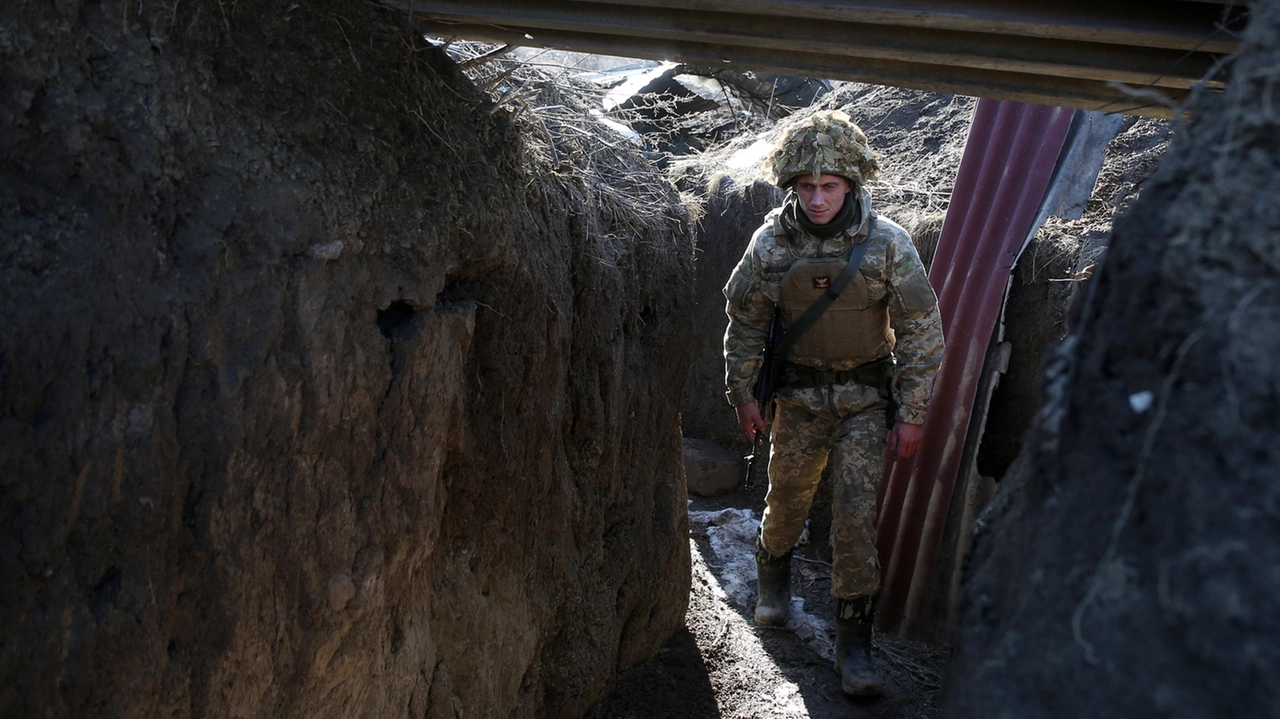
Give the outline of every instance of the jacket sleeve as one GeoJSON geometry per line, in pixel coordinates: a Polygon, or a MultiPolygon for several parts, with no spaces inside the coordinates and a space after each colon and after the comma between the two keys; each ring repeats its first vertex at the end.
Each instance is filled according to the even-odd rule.
{"type": "Polygon", "coordinates": [[[923,424],[935,377],[943,359],[944,341],[937,299],[917,252],[908,235],[903,231],[896,232],[888,254],[889,263],[886,269],[890,322],[896,337],[897,368],[893,381],[893,391],[898,407],[898,420],[913,424],[923,424]]]}
{"type": "Polygon", "coordinates": [[[761,366],[770,322],[774,311],[775,299],[769,295],[756,254],[757,245],[761,240],[763,228],[755,234],[723,290],[726,298],[726,313],[729,320],[724,339],[724,350],[726,370],[726,396],[731,405],[736,407],[754,401],[753,389],[756,376],[761,366]]]}

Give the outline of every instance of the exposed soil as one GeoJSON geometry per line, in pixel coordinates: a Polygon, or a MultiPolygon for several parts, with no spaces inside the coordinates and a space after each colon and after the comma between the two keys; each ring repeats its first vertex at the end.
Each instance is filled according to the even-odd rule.
{"type": "Polygon", "coordinates": [[[654,719],[676,717],[691,719],[834,719],[838,717],[874,717],[931,718],[939,715],[938,700],[946,650],[877,633],[872,657],[885,682],[885,695],[877,700],[844,698],[833,663],[832,628],[834,602],[829,593],[830,551],[825,542],[813,537],[797,548],[793,562],[793,617],[786,629],[759,629],[754,626],[755,581],[753,545],[763,501],[763,487],[711,499],[695,498],[690,501],[693,584],[685,627],[650,660],[623,672],[608,698],[588,715],[590,719],[654,719]]]}
{"type": "MultiPolygon", "coordinates": [[[[496,104],[386,12],[352,0],[279,7],[261,0],[195,0],[187,23],[163,2],[13,3],[1,11],[0,303],[7,317],[0,341],[0,551],[0,716],[33,716],[579,716],[613,685],[590,718],[939,717],[944,672],[951,670],[948,707],[957,717],[1032,716],[1280,716],[1276,547],[1280,332],[1275,77],[1279,3],[1263,0],[1239,87],[1205,103],[1182,152],[1119,230],[1108,268],[1080,311],[1082,335],[1057,352],[1042,423],[983,525],[955,667],[944,649],[877,635],[875,660],[887,687],[881,700],[846,700],[831,662],[829,488],[819,491],[808,542],[796,550],[794,621],[785,629],[755,629],[752,543],[764,487],[683,505],[676,421],[687,377],[686,420],[727,445],[738,441],[718,383],[719,287],[772,193],[747,177],[696,170],[681,180],[706,201],[695,280],[687,219],[669,183],[649,172],[643,155],[598,126],[554,84],[514,75],[496,104]]],[[[1115,208],[1127,206],[1165,145],[1166,125],[1132,120],[1122,130],[1084,220],[1050,222],[1017,272],[1008,332],[1026,345],[994,399],[984,471],[1006,472],[1040,396],[1040,354],[1066,330],[1065,308],[1082,291],[1115,208]]],[[[886,159],[877,207],[925,237],[946,207],[973,100],[846,84],[821,102],[848,108],[886,159]]],[[[720,168],[745,142],[699,160],[720,168]]]]}
{"type": "Polygon", "coordinates": [[[1280,109],[1274,87],[1280,62],[1280,2],[1252,3],[1251,21],[1225,94],[1201,96],[1191,108],[1191,121],[1171,145],[1145,191],[1117,223],[1107,258],[1081,302],[1073,335],[1054,352],[1047,377],[1046,400],[1028,442],[979,525],[966,582],[965,605],[947,681],[947,714],[958,719],[996,717],[1012,708],[1025,717],[1280,717],[1280,573],[1280,363],[1280,153],[1280,109]]]}
{"type": "Polygon", "coordinates": [[[0,593],[0,717],[33,717],[574,716],[599,700],[615,670],[649,656],[682,623],[690,574],[678,413],[691,333],[692,245],[687,219],[676,193],[637,151],[603,145],[604,130],[590,115],[566,112],[552,149],[527,143],[514,110],[492,104],[445,55],[410,32],[404,17],[363,1],[67,1],[0,4],[0,593]]]}

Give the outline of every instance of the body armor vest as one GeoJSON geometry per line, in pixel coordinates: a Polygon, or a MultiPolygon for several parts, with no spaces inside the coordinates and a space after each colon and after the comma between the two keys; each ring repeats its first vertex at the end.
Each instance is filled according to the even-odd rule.
{"type": "MultiPolygon", "coordinates": [[[[867,284],[859,271],[853,277],[835,301],[794,345],[787,360],[814,367],[825,368],[833,362],[861,364],[887,355],[891,349],[889,318],[886,303],[870,301],[867,284]]],[[[781,285],[781,302],[785,327],[790,327],[810,305],[823,294],[847,264],[847,259],[838,257],[798,259],[783,277],[781,285]]]]}

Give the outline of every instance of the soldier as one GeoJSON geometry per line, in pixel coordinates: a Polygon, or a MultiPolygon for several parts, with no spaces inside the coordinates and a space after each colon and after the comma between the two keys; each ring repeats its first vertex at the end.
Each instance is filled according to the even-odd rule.
{"type": "Polygon", "coordinates": [[[836,598],[836,661],[845,694],[875,697],[882,689],[869,657],[875,600],[881,584],[875,541],[876,497],[888,450],[903,460],[919,449],[928,398],[944,349],[937,300],[908,232],[872,211],[866,184],[876,178],[879,164],[862,131],[841,111],[817,113],[784,134],[767,160],[773,182],[788,191],[782,206],[768,214],[724,288],[729,322],[725,337],[727,396],[749,441],[767,426],[752,392],[775,311],[786,329],[807,324],[783,357],[782,382],[773,401],[769,486],[756,549],[759,597],[755,615],[757,625],[784,626],[790,613],[790,554],[803,529],[819,479],[830,458],[834,483],[832,595],[836,598]],[[836,283],[850,261],[847,284],[816,320],[800,319],[811,305],[836,283]]]}

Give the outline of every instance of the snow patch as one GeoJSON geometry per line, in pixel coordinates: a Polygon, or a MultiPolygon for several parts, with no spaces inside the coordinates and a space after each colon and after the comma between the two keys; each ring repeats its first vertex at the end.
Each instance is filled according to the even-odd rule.
{"type": "Polygon", "coordinates": [[[764,139],[759,139],[750,145],[735,152],[726,163],[727,167],[734,170],[743,170],[759,166],[764,160],[773,146],[774,142],[764,139]]]}
{"type": "MultiPolygon", "coordinates": [[[[753,612],[756,598],[756,578],[755,545],[760,519],[751,509],[728,508],[714,511],[689,511],[691,525],[705,526],[712,556],[709,565],[728,601],[743,611],[753,612]]],[[[793,596],[790,618],[786,627],[822,659],[834,660],[834,646],[832,640],[833,623],[828,619],[823,619],[806,612],[803,597],[793,596]]]]}
{"type": "Polygon", "coordinates": [[[689,516],[692,524],[705,525],[714,560],[713,571],[729,601],[739,608],[754,608],[756,589],[756,567],[754,551],[757,530],[760,519],[752,510],[743,508],[728,508],[714,511],[690,511],[689,516]]]}

